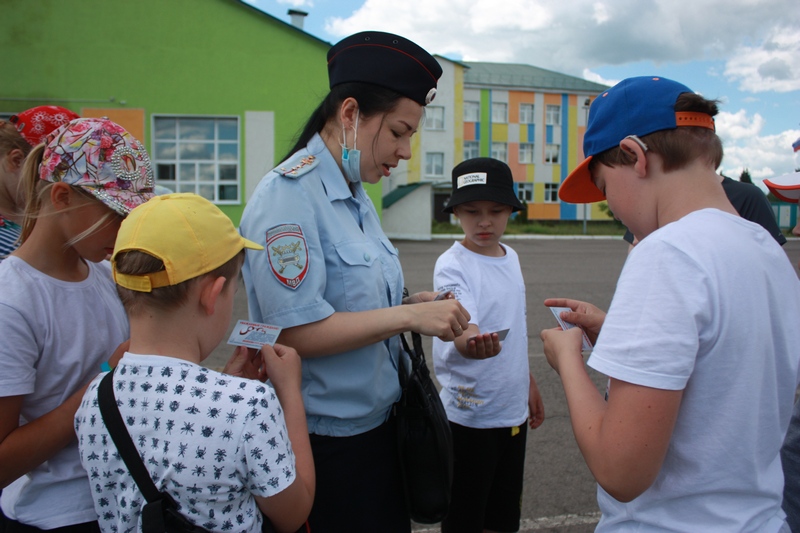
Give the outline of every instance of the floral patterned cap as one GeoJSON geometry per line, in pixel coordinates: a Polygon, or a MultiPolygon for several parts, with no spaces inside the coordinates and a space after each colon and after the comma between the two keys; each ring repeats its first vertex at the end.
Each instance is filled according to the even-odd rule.
{"type": "Polygon", "coordinates": [[[126,216],[131,210],[154,196],[154,176],[149,157],[143,145],[122,127],[106,118],[84,118],[74,120],[54,131],[45,138],[46,145],[39,169],[39,178],[51,182],[61,182],[80,187],[120,214],[126,216]]]}
{"type": "Polygon", "coordinates": [[[44,142],[46,136],[53,131],[72,120],[79,118],[77,114],[68,109],[58,106],[38,106],[12,116],[9,120],[16,128],[22,137],[32,146],[36,146],[44,142]]]}

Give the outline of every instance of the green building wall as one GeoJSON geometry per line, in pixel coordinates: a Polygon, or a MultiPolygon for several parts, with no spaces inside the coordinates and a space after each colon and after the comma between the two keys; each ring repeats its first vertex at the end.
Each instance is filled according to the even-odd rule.
{"type": "Polygon", "coordinates": [[[38,105],[59,104],[80,114],[85,109],[108,109],[110,118],[113,110],[141,111],[143,140],[152,154],[151,118],[154,114],[214,116],[219,114],[240,117],[240,181],[242,204],[219,206],[238,224],[245,203],[244,165],[246,151],[263,149],[244,143],[245,111],[274,111],[274,151],[277,164],[304,123],[327,92],[326,54],[331,45],[237,0],[138,0],[134,2],[110,2],[106,0],[1,0],[0,5],[4,30],[0,36],[1,50],[0,112],[16,112],[38,105]]]}

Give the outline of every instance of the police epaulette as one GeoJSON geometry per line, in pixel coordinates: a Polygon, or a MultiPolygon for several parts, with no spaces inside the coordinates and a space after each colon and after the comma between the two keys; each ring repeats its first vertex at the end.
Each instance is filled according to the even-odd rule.
{"type": "Polygon", "coordinates": [[[307,155],[300,157],[298,153],[295,156],[290,158],[281,165],[275,169],[275,172],[287,178],[297,178],[309,172],[319,164],[319,160],[313,155],[307,155]]]}

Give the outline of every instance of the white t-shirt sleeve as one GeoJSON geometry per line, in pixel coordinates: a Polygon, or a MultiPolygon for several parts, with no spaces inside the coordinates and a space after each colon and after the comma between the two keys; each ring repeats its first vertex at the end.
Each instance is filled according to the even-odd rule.
{"type": "Polygon", "coordinates": [[[460,264],[452,251],[448,251],[440,257],[436,264],[434,272],[434,290],[441,292],[452,291],[455,297],[470,314],[471,318],[470,322],[477,324],[478,316],[475,301],[475,296],[470,289],[471,285],[469,281],[465,278],[463,265],[460,264]]]}
{"type": "Polygon", "coordinates": [[[36,365],[39,352],[34,332],[23,315],[15,309],[0,302],[0,324],[2,324],[2,342],[0,348],[0,361],[4,370],[0,374],[0,396],[13,396],[29,394],[33,392],[36,378],[36,365]]]}
{"type": "Polygon", "coordinates": [[[713,315],[714,301],[711,286],[712,281],[701,265],[665,241],[647,239],[641,242],[631,253],[622,271],[614,297],[594,350],[588,361],[589,366],[613,378],[635,384],[667,390],[683,390],[693,370],[701,343],[714,340],[701,338],[713,315]]]}

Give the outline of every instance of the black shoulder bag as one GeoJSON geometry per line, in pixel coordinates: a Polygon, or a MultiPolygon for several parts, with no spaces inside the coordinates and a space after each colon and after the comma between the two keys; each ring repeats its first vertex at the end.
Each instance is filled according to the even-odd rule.
{"type": "Polygon", "coordinates": [[[98,401],[102,417],[110,435],[119,453],[147,503],[142,509],[142,533],[204,533],[208,530],[193,524],[178,512],[176,501],[165,491],[159,492],[148,472],[125,426],[117,405],[113,389],[113,370],[101,380],[98,390],[98,401]]]}
{"type": "Polygon", "coordinates": [[[394,405],[398,432],[398,450],[407,506],[412,520],[424,524],[440,522],[446,515],[450,504],[453,473],[453,449],[451,429],[441,399],[428,371],[419,333],[411,332],[413,349],[410,349],[403,334],[400,335],[403,348],[411,360],[411,370],[407,369],[404,358],[400,357],[399,374],[402,391],[401,399],[394,405]]]}

